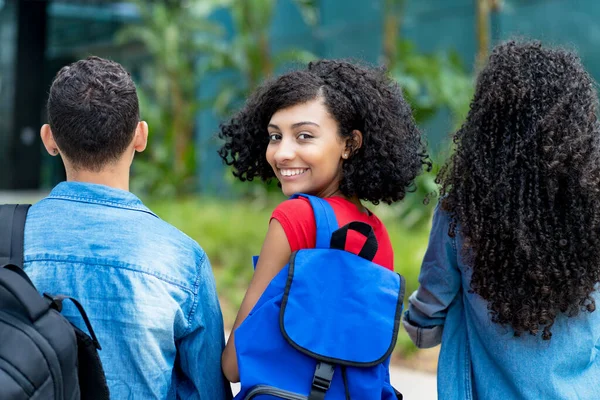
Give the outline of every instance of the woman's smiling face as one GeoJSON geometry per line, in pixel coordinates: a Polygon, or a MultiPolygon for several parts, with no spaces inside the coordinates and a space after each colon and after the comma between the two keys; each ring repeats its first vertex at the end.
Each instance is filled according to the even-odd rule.
{"type": "Polygon", "coordinates": [[[321,98],[317,98],[308,102],[281,109],[274,113],[268,125],[269,143],[266,152],[267,160],[281,184],[283,193],[287,196],[297,193],[303,193],[315,195],[321,197],[330,197],[338,191],[342,175],[342,159],[347,156],[346,142],[338,133],[339,129],[338,124],[328,112],[321,98]]]}

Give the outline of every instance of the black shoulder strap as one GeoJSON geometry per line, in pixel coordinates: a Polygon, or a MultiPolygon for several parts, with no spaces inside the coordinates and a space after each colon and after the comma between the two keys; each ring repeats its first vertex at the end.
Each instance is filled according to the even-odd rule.
{"type": "Polygon", "coordinates": [[[5,204],[0,206],[0,268],[10,264],[21,268],[23,267],[24,257],[23,253],[25,220],[30,206],[29,204],[5,204]]]}

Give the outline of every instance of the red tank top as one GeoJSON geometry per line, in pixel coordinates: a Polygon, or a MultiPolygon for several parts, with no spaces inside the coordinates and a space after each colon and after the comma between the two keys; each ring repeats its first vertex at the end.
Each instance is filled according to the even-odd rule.
{"type": "MultiPolygon", "coordinates": [[[[276,220],[282,225],[292,252],[302,249],[314,248],[316,240],[316,225],[312,208],[307,198],[298,198],[282,202],[273,212],[271,218],[276,220]]],[[[361,221],[369,224],[373,229],[378,242],[378,249],[373,262],[391,270],[394,268],[393,259],[393,249],[385,226],[374,214],[361,212],[355,204],[341,197],[331,197],[325,199],[332,207],[340,227],[354,221],[361,221]]],[[[347,237],[346,250],[357,254],[366,240],[364,236],[354,231],[349,231],[347,237]]]]}

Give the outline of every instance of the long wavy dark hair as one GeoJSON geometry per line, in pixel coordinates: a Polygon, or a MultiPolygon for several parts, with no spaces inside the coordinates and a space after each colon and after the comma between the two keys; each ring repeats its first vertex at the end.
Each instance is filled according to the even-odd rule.
{"type": "Polygon", "coordinates": [[[541,330],[543,339],[550,340],[552,326],[560,313],[575,317],[580,311],[593,312],[596,308],[592,293],[600,279],[600,133],[596,114],[598,102],[595,84],[575,54],[564,50],[544,48],[540,43],[510,41],[496,47],[478,78],[474,97],[465,123],[454,136],[455,152],[437,176],[441,187],[441,207],[451,215],[450,236],[458,230],[464,239],[463,253],[472,269],[471,290],[487,301],[493,322],[512,327],[516,336],[526,333],[537,335],[541,330]]]}
{"type": "Polygon", "coordinates": [[[344,195],[350,197],[356,195],[360,198],[376,204],[380,202],[390,203],[404,198],[407,191],[414,187],[414,179],[422,171],[423,165],[431,166],[420,132],[415,124],[410,107],[403,98],[400,87],[387,76],[385,69],[364,67],[349,62],[337,60],[323,60],[309,63],[306,69],[288,73],[266,82],[251,95],[242,109],[220,126],[219,137],[225,141],[219,153],[226,164],[234,167],[233,175],[243,181],[257,177],[267,182],[276,176],[266,159],[266,150],[269,142],[267,127],[269,120],[276,111],[322,97],[326,109],[339,124],[339,134],[343,137],[349,137],[355,128],[363,132],[363,145],[342,165],[343,171],[340,189],[344,195]]]}

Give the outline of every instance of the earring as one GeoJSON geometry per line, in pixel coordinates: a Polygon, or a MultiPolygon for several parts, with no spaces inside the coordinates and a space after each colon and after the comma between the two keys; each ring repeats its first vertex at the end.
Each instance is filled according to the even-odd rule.
{"type": "Polygon", "coordinates": [[[58,154],[58,150],[57,149],[53,149],[53,154],[56,155],[58,154]]]}
{"type": "Polygon", "coordinates": [[[344,159],[347,159],[348,158],[348,154],[346,153],[344,153],[343,156],[344,159]]]}

